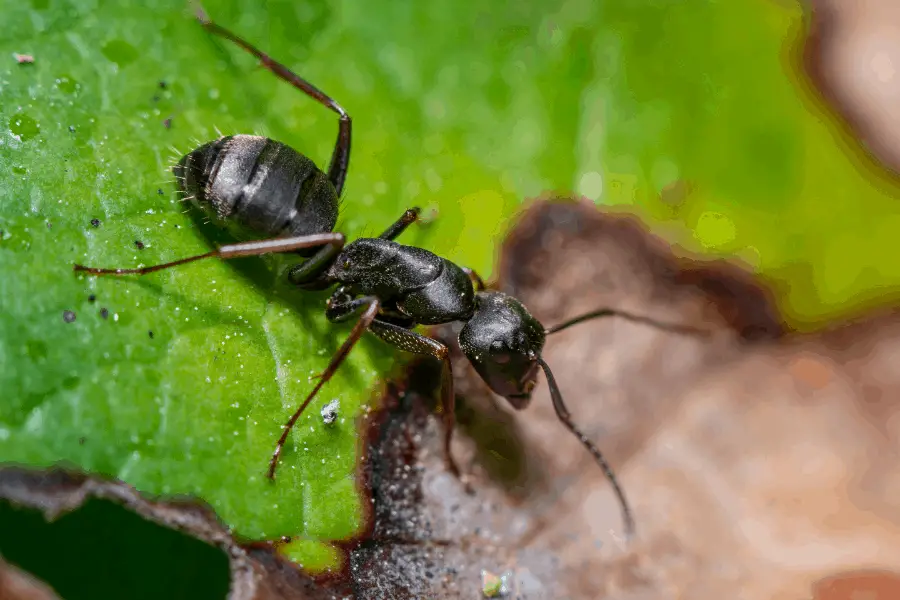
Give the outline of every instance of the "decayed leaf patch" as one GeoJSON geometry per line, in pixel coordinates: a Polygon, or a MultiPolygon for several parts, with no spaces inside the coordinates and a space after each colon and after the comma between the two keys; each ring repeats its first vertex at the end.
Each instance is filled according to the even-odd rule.
{"type": "Polygon", "coordinates": [[[891,357],[900,347],[900,321],[892,312],[816,334],[793,334],[782,324],[764,287],[735,267],[677,259],[630,218],[598,214],[591,205],[547,203],[536,206],[522,218],[504,250],[500,286],[522,298],[546,325],[599,306],[616,306],[670,320],[721,324],[711,342],[681,338],[629,323],[596,321],[551,338],[545,351],[575,418],[594,438],[616,468],[637,513],[639,536],[631,545],[622,545],[620,513],[605,478],[583,449],[560,425],[541,386],[528,410],[515,414],[487,392],[468,367],[457,368],[463,432],[454,447],[474,479],[476,497],[465,496],[441,463],[439,425],[416,406],[416,393],[433,387],[436,367],[420,362],[382,434],[381,452],[393,452],[393,477],[375,476],[376,517],[372,540],[351,554],[362,598],[478,597],[482,572],[507,573],[518,598],[723,598],[739,589],[746,598],[795,598],[821,592],[824,580],[850,581],[857,568],[889,569],[900,554],[900,514],[889,494],[899,435],[890,424],[898,413],[891,357]]]}

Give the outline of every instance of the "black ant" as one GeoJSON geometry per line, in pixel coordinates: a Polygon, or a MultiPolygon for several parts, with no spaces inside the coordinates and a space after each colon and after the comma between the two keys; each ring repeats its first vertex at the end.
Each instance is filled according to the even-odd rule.
{"type": "Polygon", "coordinates": [[[459,479],[461,474],[450,451],[455,399],[448,347],[412,330],[415,326],[465,322],[459,334],[459,346],[492,391],[508,400],[516,410],[528,407],[539,369],[544,371],[558,417],[594,457],[611,483],[620,502],[628,536],[634,532],[634,520],[627,501],[614,473],[596,446],[574,425],[550,368],[540,355],[547,335],[590,319],[615,316],[673,331],[697,332],[689,327],[669,325],[614,309],[604,309],[585,314],[551,328],[544,328],[515,297],[488,290],[475,272],[418,247],[406,246],[392,241],[417,219],[419,208],[410,208],[377,238],[360,238],[347,244],[342,233],[332,231],[338,217],[338,202],[348,169],[351,138],[351,118],[341,106],[324,93],[235,34],[211,21],[201,8],[196,16],[205,29],[234,43],[256,57],[270,71],[339,115],[339,132],[327,174],[322,172],[310,159],[286,145],[264,137],[247,135],[224,136],[202,145],[185,155],[173,169],[181,193],[223,226],[262,240],[225,245],[207,253],[149,267],[129,269],[104,269],[75,265],[73,270],[98,275],[146,274],[210,257],[225,259],[274,253],[293,253],[307,259],[289,270],[288,280],[303,289],[320,290],[338,286],[326,304],[326,317],[337,324],[361,314],[351,332],[318,379],[316,385],[286,423],[269,463],[268,477],[273,479],[283,445],[296,421],[367,330],[398,349],[413,353],[433,356],[443,362],[441,393],[445,426],[444,447],[446,467],[459,479]]]}

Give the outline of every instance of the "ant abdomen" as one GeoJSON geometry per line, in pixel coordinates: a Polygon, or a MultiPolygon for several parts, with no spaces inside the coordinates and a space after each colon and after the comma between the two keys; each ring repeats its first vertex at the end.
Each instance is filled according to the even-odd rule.
{"type": "MultiPolygon", "coordinates": [[[[284,144],[261,136],[235,135],[222,137],[202,145],[183,157],[173,169],[179,189],[194,205],[226,226],[239,229],[242,237],[265,238],[299,236],[333,231],[338,215],[338,194],[328,177],[310,159],[284,144]]],[[[308,255],[316,249],[297,250],[302,255],[308,255]]]]}

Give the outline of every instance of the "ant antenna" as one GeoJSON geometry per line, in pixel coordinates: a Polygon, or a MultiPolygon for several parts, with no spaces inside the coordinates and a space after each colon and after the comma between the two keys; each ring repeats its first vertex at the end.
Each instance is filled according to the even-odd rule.
{"type": "Polygon", "coordinates": [[[587,436],[578,429],[571,419],[571,415],[564,403],[560,390],[549,366],[539,355],[537,359],[546,376],[554,408],[560,421],[577,437],[582,444],[592,455],[603,471],[613,487],[621,507],[625,524],[626,538],[629,539],[633,537],[635,532],[635,521],[629,504],[613,470],[600,451],[590,440],[587,436]]]}
{"type": "Polygon", "coordinates": [[[545,334],[552,334],[563,330],[569,327],[592,319],[613,316],[620,317],[632,322],[650,325],[659,329],[681,334],[697,335],[707,337],[712,333],[709,330],[682,324],[675,324],[662,322],[648,317],[637,315],[616,309],[609,308],[605,308],[578,316],[559,324],[545,329],[545,334]]]}
{"type": "MultiPolygon", "coordinates": [[[[560,421],[574,434],[595,459],[612,485],[622,510],[627,539],[633,538],[635,531],[635,523],[632,511],[614,472],[597,447],[591,442],[589,438],[576,427],[564,402],[557,383],[547,363],[538,355],[537,360],[546,376],[554,408],[560,421]]],[[[603,308],[573,318],[557,325],[544,329],[547,335],[558,332],[580,323],[593,319],[613,316],[623,318],[631,322],[649,325],[665,331],[674,333],[706,337],[713,333],[709,330],[686,325],[661,322],[651,318],[611,308],[603,308]]]]}

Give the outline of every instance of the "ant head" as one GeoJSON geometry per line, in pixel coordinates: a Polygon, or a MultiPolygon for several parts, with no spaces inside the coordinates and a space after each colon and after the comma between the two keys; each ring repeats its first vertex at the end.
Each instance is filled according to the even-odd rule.
{"type": "Polygon", "coordinates": [[[529,403],[539,369],[540,354],[545,340],[545,329],[517,299],[499,292],[479,292],[476,296],[476,309],[473,316],[460,331],[459,338],[460,347],[481,377],[495,393],[505,398],[517,409],[525,408],[529,403]]]}

